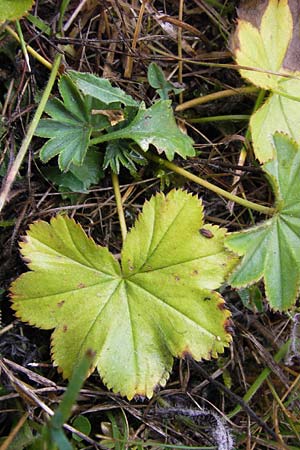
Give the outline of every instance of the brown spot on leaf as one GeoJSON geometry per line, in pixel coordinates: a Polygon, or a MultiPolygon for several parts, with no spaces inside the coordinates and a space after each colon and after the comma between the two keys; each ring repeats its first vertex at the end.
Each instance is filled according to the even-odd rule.
{"type": "Polygon", "coordinates": [[[221,301],[223,302],[218,303],[218,309],[222,311],[226,309],[226,307],[225,302],[221,301]]]}
{"type": "Polygon", "coordinates": [[[175,281],[180,281],[180,277],[177,275],[174,276],[175,281]]]}
{"type": "Polygon", "coordinates": [[[79,283],[77,287],[80,289],[84,288],[87,286],[83,283],[79,283]]]}
{"type": "Polygon", "coordinates": [[[192,275],[196,275],[195,276],[199,274],[198,270],[194,269],[196,270],[193,270],[192,275]]]}
{"type": "Polygon", "coordinates": [[[22,256],[22,261],[23,259],[24,263],[28,264],[31,263],[31,259],[27,257],[22,256]]]}
{"type": "Polygon", "coordinates": [[[64,333],[68,330],[68,326],[65,324],[64,323],[62,330],[64,333]]]}
{"type": "Polygon", "coordinates": [[[214,237],[214,235],[211,230],[205,229],[206,228],[201,228],[200,230],[200,234],[205,237],[209,239],[210,239],[214,237]]]}
{"type": "Polygon", "coordinates": [[[224,327],[225,331],[230,334],[233,335],[235,334],[234,329],[234,325],[232,320],[231,319],[227,319],[225,322],[224,327]]]}
{"type": "Polygon", "coordinates": [[[187,348],[181,352],[180,357],[180,358],[185,359],[191,359],[192,357],[191,353],[189,348],[187,348]]]}
{"type": "Polygon", "coordinates": [[[96,355],[96,351],[92,349],[87,349],[86,354],[87,357],[90,358],[94,358],[96,355]]]}
{"type": "Polygon", "coordinates": [[[65,302],[63,299],[62,301],[58,302],[57,305],[58,308],[61,308],[65,302]]]}
{"type": "Polygon", "coordinates": [[[128,262],[128,267],[129,271],[133,271],[134,269],[134,265],[133,267],[132,262],[129,258],[127,262],[128,262]]]}

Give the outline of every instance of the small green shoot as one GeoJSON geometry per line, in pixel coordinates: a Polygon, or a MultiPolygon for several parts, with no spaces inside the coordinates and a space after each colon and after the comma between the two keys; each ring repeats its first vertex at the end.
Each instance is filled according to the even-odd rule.
{"type": "Polygon", "coordinates": [[[177,88],[174,84],[167,80],[164,73],[160,67],[156,63],[152,62],[148,68],[147,76],[150,86],[154,88],[162,100],[167,100],[169,97],[169,93],[173,91],[175,95],[179,94],[185,90],[182,88],[177,88]]]}
{"type": "Polygon", "coordinates": [[[138,175],[138,170],[137,165],[147,165],[147,160],[139,153],[138,153],[133,149],[131,144],[125,140],[116,140],[108,143],[105,154],[103,164],[103,168],[105,171],[109,166],[115,174],[119,174],[122,166],[129,170],[130,174],[135,177],[138,175]]]}
{"type": "MultiPolygon", "coordinates": [[[[83,415],[78,415],[72,422],[72,426],[82,433],[88,436],[89,436],[92,427],[90,422],[88,418],[87,417],[83,415]]],[[[83,439],[75,433],[73,433],[72,436],[74,440],[79,442],[83,439]]]]}

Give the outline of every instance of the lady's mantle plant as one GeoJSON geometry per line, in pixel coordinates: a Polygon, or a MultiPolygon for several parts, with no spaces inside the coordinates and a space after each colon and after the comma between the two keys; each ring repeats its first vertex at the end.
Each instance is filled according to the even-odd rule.
{"type": "Polygon", "coordinates": [[[24,242],[20,244],[23,257],[27,260],[31,271],[23,274],[11,287],[13,306],[19,319],[44,329],[55,329],[52,338],[52,352],[54,362],[63,373],[63,377],[70,377],[74,368],[89,348],[96,353],[94,365],[109,388],[130,398],[137,394],[151,396],[156,385],[164,385],[171,369],[173,356],[182,357],[189,355],[197,359],[215,357],[230,343],[231,337],[227,329],[230,315],[221,296],[213,290],[219,287],[233,267],[237,259],[224,246],[225,229],[203,224],[203,206],[196,197],[179,190],[173,190],[166,196],[159,194],[146,203],[137,221],[124,242],[120,264],[106,248],[96,245],[71,218],[63,216],[53,218],[50,224],[40,221],[31,225],[24,242]],[[202,228],[209,231],[209,238],[199,232],[202,228]]]}
{"type": "MultiPolygon", "coordinates": [[[[151,396],[156,385],[164,385],[171,369],[173,357],[184,357],[190,355],[196,359],[215,357],[232,341],[228,329],[230,314],[225,308],[223,299],[215,290],[228,278],[232,286],[245,286],[264,278],[267,298],[274,309],[286,310],[294,304],[299,290],[300,278],[300,196],[298,186],[300,174],[300,147],[289,135],[277,132],[288,132],[298,140],[299,115],[292,115],[296,103],[299,111],[299,99],[293,89],[299,84],[299,74],[284,66],[294,38],[293,18],[287,0],[269,0],[257,25],[244,19],[239,21],[236,38],[236,57],[243,75],[262,88],[272,90],[269,99],[252,118],[250,122],[255,151],[273,188],[275,196],[275,215],[263,223],[244,232],[228,234],[225,242],[226,229],[203,224],[203,206],[197,198],[180,190],[173,190],[166,196],[158,194],[145,204],[141,214],[124,242],[120,264],[106,248],[95,244],[74,221],[64,216],[53,218],[49,224],[42,221],[32,224],[21,246],[21,251],[31,270],[14,282],[11,289],[14,310],[20,319],[44,329],[54,329],[52,340],[53,359],[65,377],[69,377],[87,350],[92,349],[96,355],[94,365],[109,388],[130,398],[137,394],[151,396]],[[282,19],[285,23],[283,40],[276,48],[275,38],[282,19]],[[237,260],[232,251],[243,257],[237,267],[237,260]]],[[[120,89],[93,75],[71,72],[60,79],[59,86],[62,99],[49,100],[46,111],[51,118],[41,120],[37,134],[49,139],[41,149],[40,156],[43,161],[48,161],[57,155],[60,171],[74,173],[83,183],[87,166],[102,151],[103,168],[110,166],[117,173],[120,162],[132,169],[143,151],[147,152],[151,144],[171,161],[176,153],[184,157],[195,155],[191,140],[178,129],[168,100],[160,100],[149,108],[137,103],[120,89]]]]}

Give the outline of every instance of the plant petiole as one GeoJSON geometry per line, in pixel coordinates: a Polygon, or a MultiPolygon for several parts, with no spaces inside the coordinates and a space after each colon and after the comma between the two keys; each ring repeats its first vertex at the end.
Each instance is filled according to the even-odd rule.
{"type": "Polygon", "coordinates": [[[140,151],[140,154],[147,158],[149,160],[153,161],[194,182],[228,199],[243,206],[267,215],[273,215],[276,211],[276,209],[272,207],[263,206],[247,200],[230,193],[223,189],[218,187],[211,183],[191,173],[184,169],[177,166],[173,163],[155,155],[148,152],[144,152],[140,151]]]}
{"type": "MultiPolygon", "coordinates": [[[[52,69],[52,64],[43,57],[30,46],[25,44],[25,46],[28,52],[29,53],[37,60],[50,70],[52,69]]],[[[6,25],[5,28],[6,31],[11,35],[22,45],[20,38],[16,32],[8,25],[6,25]]]]}
{"type": "Polygon", "coordinates": [[[216,100],[228,97],[239,95],[253,94],[258,92],[258,88],[251,86],[248,86],[235,89],[228,89],[216,92],[187,101],[177,106],[175,110],[176,112],[183,111],[190,108],[216,100]]]}

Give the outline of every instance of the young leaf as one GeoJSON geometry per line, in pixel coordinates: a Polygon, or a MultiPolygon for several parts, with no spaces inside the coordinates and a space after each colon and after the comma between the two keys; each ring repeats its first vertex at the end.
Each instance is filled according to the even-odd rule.
{"type": "Polygon", "coordinates": [[[162,69],[156,63],[152,62],[148,68],[147,75],[148,81],[151,87],[155,89],[162,100],[167,100],[169,96],[169,92],[173,91],[176,95],[180,93],[185,89],[180,88],[176,88],[174,84],[167,80],[162,69]]]}
{"type": "Polygon", "coordinates": [[[171,106],[171,101],[167,100],[160,100],[147,109],[143,103],[134,119],[126,127],[116,131],[112,131],[94,140],[97,143],[120,139],[130,139],[134,141],[141,147],[143,151],[147,151],[150,144],[154,145],[159,153],[164,152],[169,160],[173,160],[175,152],[183,157],[196,155],[193,146],[193,142],[191,138],[180,131],[176,124],[171,106]]]}
{"type": "Polygon", "coordinates": [[[172,365],[173,356],[182,357],[190,355],[196,359],[215,357],[228,345],[231,339],[226,327],[230,314],[224,307],[224,299],[212,289],[218,288],[237,260],[223,247],[225,230],[212,225],[203,225],[203,207],[199,200],[183,191],[173,190],[166,197],[160,193],[146,203],[134,227],[128,235],[122,251],[121,266],[108,250],[95,244],[72,219],[60,215],[52,219],[50,224],[40,221],[31,226],[21,246],[22,255],[29,261],[30,272],[25,273],[11,285],[13,306],[19,318],[43,329],[55,328],[52,338],[52,350],[54,362],[60,369],[65,377],[69,377],[87,348],[96,352],[95,365],[108,387],[130,398],[137,394],[151,396],[156,385],[165,384],[172,365]],[[209,239],[198,231],[203,227],[211,231],[209,239]]]}
{"type": "Polygon", "coordinates": [[[108,79],[101,78],[89,73],[82,73],[75,71],[69,71],[68,73],[77,86],[85,95],[89,95],[99,100],[108,105],[115,102],[119,102],[127,106],[132,106],[137,108],[138,104],[132,97],[119,88],[112,87],[108,79]]]}
{"type": "Polygon", "coordinates": [[[142,165],[147,165],[147,160],[138,153],[133,150],[130,146],[127,141],[123,140],[121,141],[116,141],[110,142],[107,146],[104,157],[103,165],[103,169],[110,167],[114,173],[119,174],[121,166],[127,168],[132,176],[137,176],[137,164],[142,165]]]}
{"type": "Polygon", "coordinates": [[[0,0],[0,21],[12,20],[16,20],[22,17],[28,11],[32,8],[34,1],[35,0],[0,0]]]}
{"type": "Polygon", "coordinates": [[[243,232],[233,233],[227,237],[225,243],[228,248],[243,256],[241,263],[230,277],[229,283],[235,287],[241,287],[255,282],[263,278],[265,282],[266,295],[272,308],[276,310],[286,310],[294,304],[299,290],[300,272],[300,217],[299,210],[300,194],[298,183],[300,176],[300,153],[299,146],[287,136],[279,133],[274,134],[275,158],[263,166],[273,185],[276,198],[277,212],[272,218],[257,226],[243,232]]]}
{"type": "Polygon", "coordinates": [[[250,124],[255,154],[261,162],[265,162],[273,158],[273,135],[276,131],[287,132],[297,141],[300,136],[299,126],[300,116],[299,100],[300,80],[298,22],[297,16],[293,18],[289,2],[285,0],[270,0],[261,5],[257,5],[254,15],[251,7],[249,11],[240,7],[239,14],[243,18],[239,20],[233,47],[237,63],[242,66],[248,67],[252,70],[240,69],[241,75],[257,86],[272,91],[268,101],[251,117],[250,124]]]}

